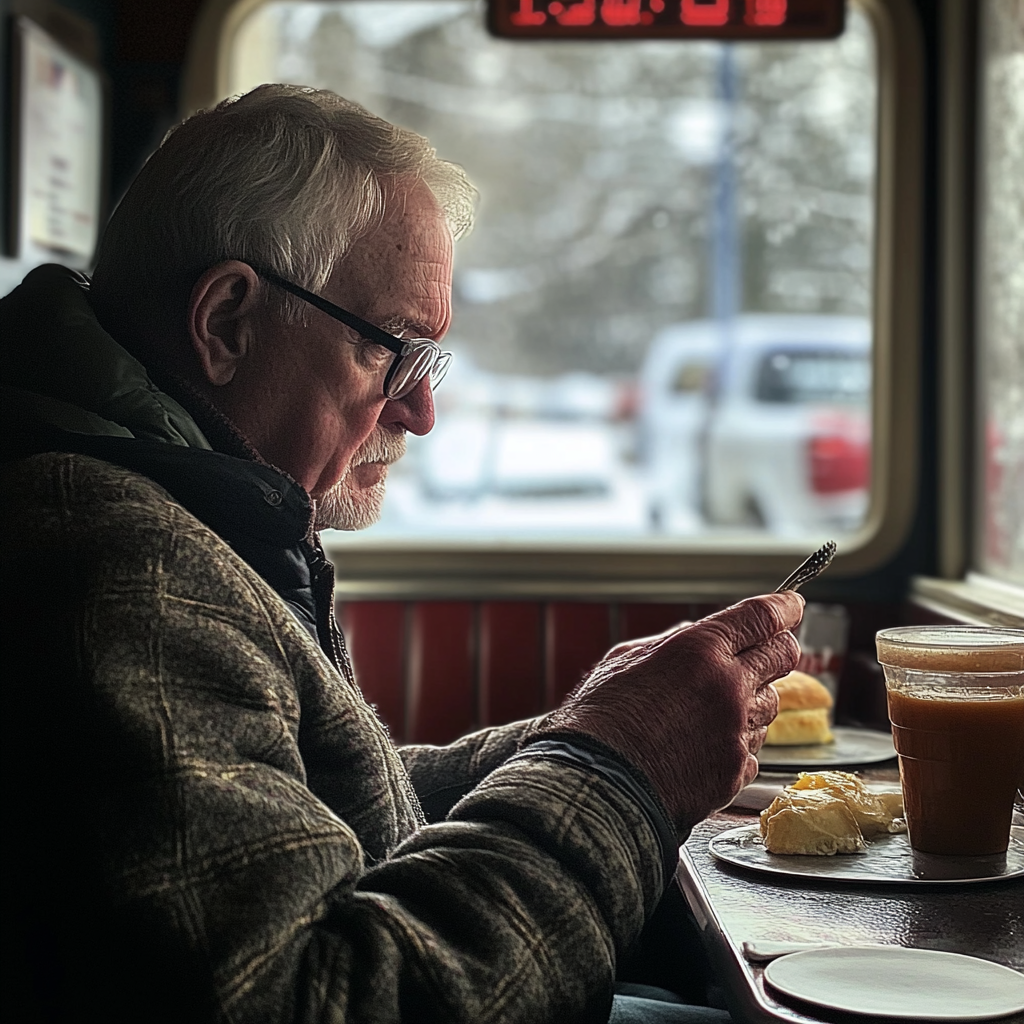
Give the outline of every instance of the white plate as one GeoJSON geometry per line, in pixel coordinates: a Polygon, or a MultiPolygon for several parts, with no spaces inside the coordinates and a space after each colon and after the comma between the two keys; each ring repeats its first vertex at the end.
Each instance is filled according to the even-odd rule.
{"type": "Polygon", "coordinates": [[[740,867],[769,874],[796,877],[811,881],[869,884],[960,884],[1004,881],[1024,876],[1024,826],[1012,826],[1009,848],[1005,856],[968,858],[938,858],[914,853],[905,834],[878,837],[870,841],[866,852],[825,856],[778,855],[766,851],[760,836],[759,825],[753,824],[730,829],[715,836],[708,844],[709,852],[718,860],[740,867]]]}
{"type": "Polygon", "coordinates": [[[756,756],[762,769],[812,770],[818,768],[831,768],[878,763],[895,758],[896,754],[891,734],[867,729],[837,726],[832,729],[835,739],[834,743],[803,746],[764,745],[756,756]]]}
{"type": "MultiPolygon", "coordinates": [[[[779,773],[765,772],[759,774],[755,781],[742,789],[728,806],[737,809],[760,811],[768,807],[783,790],[797,781],[797,773],[779,773]]],[[[901,793],[900,783],[864,781],[866,788],[873,793],[901,793]]]]}
{"type": "Polygon", "coordinates": [[[984,960],[959,954],[894,946],[890,947],[845,947],[804,951],[779,958],[765,968],[765,978],[779,993],[831,1010],[909,1020],[952,1021],[984,1021],[1024,1010],[1024,976],[1009,968],[984,960]]]}

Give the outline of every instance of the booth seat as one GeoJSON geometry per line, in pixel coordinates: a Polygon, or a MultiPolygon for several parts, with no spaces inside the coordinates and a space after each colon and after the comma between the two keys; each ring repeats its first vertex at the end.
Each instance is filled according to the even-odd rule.
{"type": "MultiPolygon", "coordinates": [[[[717,604],[529,601],[366,601],[337,602],[336,613],[347,638],[360,686],[398,743],[445,744],[475,729],[533,716],[555,707],[615,642],[658,633],[683,620],[695,620],[720,608],[717,604]]],[[[891,625],[954,621],[911,602],[895,603],[847,603],[850,621],[848,648],[839,665],[839,690],[835,716],[838,723],[888,728],[883,677],[874,655],[874,632],[891,625]]]]}

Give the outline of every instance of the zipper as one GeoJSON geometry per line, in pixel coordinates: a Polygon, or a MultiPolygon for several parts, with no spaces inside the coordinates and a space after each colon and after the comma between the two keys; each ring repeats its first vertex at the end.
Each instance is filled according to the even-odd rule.
{"type": "Polygon", "coordinates": [[[316,614],[316,624],[320,645],[345,680],[351,685],[355,685],[354,672],[344,636],[337,623],[334,613],[334,589],[335,581],[333,565],[325,556],[318,534],[312,541],[303,541],[304,552],[310,571],[312,589],[316,614]]]}

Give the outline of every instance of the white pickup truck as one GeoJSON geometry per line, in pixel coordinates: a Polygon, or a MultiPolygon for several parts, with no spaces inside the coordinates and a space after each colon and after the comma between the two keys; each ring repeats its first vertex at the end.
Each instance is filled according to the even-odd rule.
{"type": "Polygon", "coordinates": [[[651,484],[649,506],[652,523],[671,533],[676,522],[702,514],[707,526],[759,527],[786,537],[817,529],[852,531],[862,523],[867,509],[870,479],[871,326],[867,320],[849,317],[752,314],[737,317],[729,327],[715,321],[697,321],[666,327],[652,343],[641,374],[640,438],[651,484]]]}

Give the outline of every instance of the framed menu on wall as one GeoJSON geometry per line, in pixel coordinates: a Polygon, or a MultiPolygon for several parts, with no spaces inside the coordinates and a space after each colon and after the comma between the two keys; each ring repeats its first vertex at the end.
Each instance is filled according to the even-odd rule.
{"type": "Polygon", "coordinates": [[[104,164],[104,88],[100,71],[66,47],[30,18],[16,17],[12,27],[12,127],[11,252],[17,259],[36,262],[52,258],[81,268],[90,264],[99,234],[102,205],[101,193],[104,164]]]}

